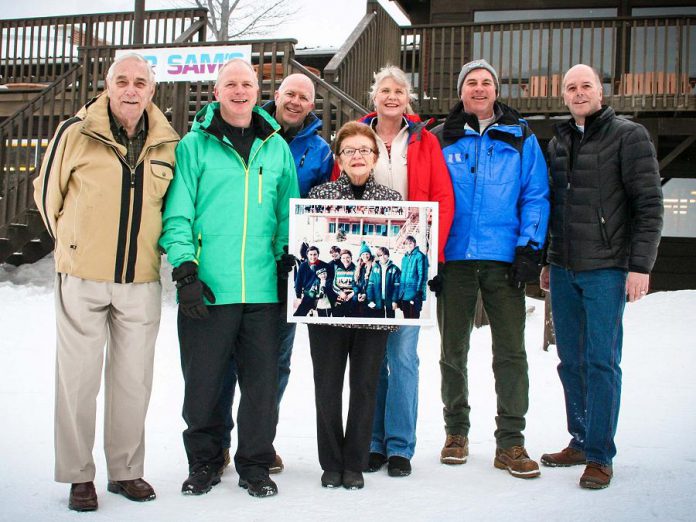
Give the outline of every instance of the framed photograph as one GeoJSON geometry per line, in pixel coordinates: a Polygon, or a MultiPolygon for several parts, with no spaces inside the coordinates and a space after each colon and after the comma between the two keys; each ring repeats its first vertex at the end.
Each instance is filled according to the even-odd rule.
{"type": "Polygon", "coordinates": [[[288,281],[287,318],[289,322],[347,324],[434,325],[436,317],[435,296],[428,290],[427,282],[437,273],[438,231],[438,202],[290,199],[290,214],[289,252],[299,259],[288,281]]]}

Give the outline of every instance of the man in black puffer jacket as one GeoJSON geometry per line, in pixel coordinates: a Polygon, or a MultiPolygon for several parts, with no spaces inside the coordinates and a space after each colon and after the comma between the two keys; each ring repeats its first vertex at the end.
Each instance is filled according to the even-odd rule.
{"type": "Polygon", "coordinates": [[[646,129],[637,123],[617,117],[610,107],[602,106],[602,83],[596,71],[585,65],[576,65],[566,73],[563,83],[563,96],[573,118],[556,126],[555,136],[549,144],[549,158],[551,173],[551,206],[550,239],[547,257],[550,267],[542,269],[541,288],[550,288],[559,359],[558,373],[564,388],[570,443],[562,452],[542,455],[541,462],[549,467],[587,464],[579,483],[581,487],[596,489],[608,487],[612,476],[612,460],[616,453],[614,441],[618,417],[621,387],[622,317],[626,300],[634,303],[648,292],[649,274],[655,262],[662,225],[663,207],[659,171],[655,150],[646,129]]]}

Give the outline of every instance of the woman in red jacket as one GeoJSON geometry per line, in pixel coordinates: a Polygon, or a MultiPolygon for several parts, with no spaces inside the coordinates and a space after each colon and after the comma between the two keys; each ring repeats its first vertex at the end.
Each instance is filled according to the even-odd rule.
{"type": "MultiPolygon", "coordinates": [[[[444,263],[444,249],[454,213],[454,197],[450,177],[437,139],[410,109],[411,86],[405,73],[397,67],[388,65],[376,73],[370,95],[376,112],[367,115],[361,121],[371,126],[377,135],[380,154],[374,169],[374,177],[376,182],[398,191],[406,201],[437,201],[439,205],[439,237],[438,260],[444,263]]],[[[410,462],[415,450],[418,395],[418,360],[417,350],[419,326],[401,326],[398,331],[390,333],[379,381],[368,471],[378,471],[387,461],[389,475],[395,477],[408,476],[411,472],[410,462]]]]}

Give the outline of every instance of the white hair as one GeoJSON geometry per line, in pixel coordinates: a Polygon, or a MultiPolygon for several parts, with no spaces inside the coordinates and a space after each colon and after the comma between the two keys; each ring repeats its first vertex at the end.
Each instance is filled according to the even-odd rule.
{"type": "Polygon", "coordinates": [[[374,81],[370,89],[369,96],[372,103],[374,106],[374,100],[377,94],[379,86],[385,79],[392,79],[398,84],[405,88],[409,100],[413,100],[415,96],[411,91],[411,85],[405,72],[398,67],[390,64],[388,64],[374,74],[374,81]]]}
{"type": "Polygon", "coordinates": [[[148,78],[151,85],[156,83],[154,72],[149,61],[140,54],[135,52],[130,52],[117,56],[107,71],[106,78],[107,83],[110,83],[113,78],[116,66],[125,61],[132,60],[139,61],[145,65],[148,72],[148,78]]]}

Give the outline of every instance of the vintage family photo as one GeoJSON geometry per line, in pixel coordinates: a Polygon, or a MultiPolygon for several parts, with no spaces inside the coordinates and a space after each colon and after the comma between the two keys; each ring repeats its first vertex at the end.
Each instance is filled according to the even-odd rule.
{"type": "Polygon", "coordinates": [[[290,203],[290,252],[297,257],[297,263],[288,284],[288,321],[312,323],[418,325],[433,325],[435,320],[435,299],[430,293],[426,282],[437,273],[437,202],[413,202],[293,199],[290,203]]]}

